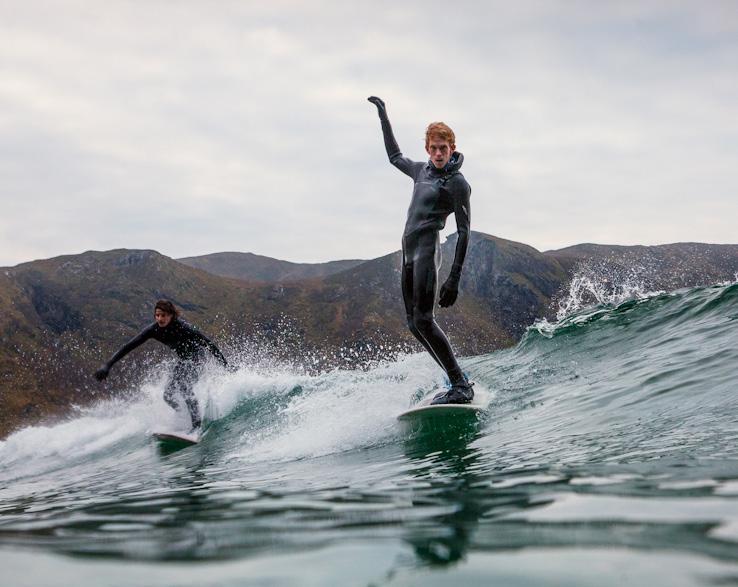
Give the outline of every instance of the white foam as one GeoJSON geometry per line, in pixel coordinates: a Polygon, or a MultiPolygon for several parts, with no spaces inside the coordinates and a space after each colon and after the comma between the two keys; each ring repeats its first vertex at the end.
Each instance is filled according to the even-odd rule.
{"type": "Polygon", "coordinates": [[[285,460],[320,456],[378,444],[397,434],[396,415],[408,407],[414,394],[420,389],[428,390],[443,383],[442,372],[426,355],[405,356],[396,362],[385,362],[367,371],[335,371],[303,381],[304,392],[291,400],[281,413],[273,428],[256,439],[243,435],[243,445],[233,452],[232,457],[253,460],[285,460]]]}
{"type": "Polygon", "coordinates": [[[99,402],[91,407],[79,410],[79,416],[54,425],[44,426],[32,426],[19,430],[0,443],[0,469],[10,472],[13,478],[42,472],[51,468],[57,468],[67,462],[81,458],[116,445],[125,439],[134,436],[142,436],[154,426],[177,426],[178,415],[163,402],[162,395],[166,379],[163,375],[159,380],[144,384],[139,390],[137,400],[111,400],[99,402]]]}
{"type": "Polygon", "coordinates": [[[274,367],[270,368],[262,367],[242,366],[236,372],[224,373],[220,368],[214,368],[205,373],[193,389],[206,412],[206,418],[212,420],[221,419],[233,410],[244,399],[277,393],[283,394],[288,392],[298,385],[302,385],[311,380],[309,376],[293,372],[283,367],[274,367]]]}
{"type": "Polygon", "coordinates": [[[557,311],[557,320],[561,321],[567,317],[577,313],[586,308],[596,306],[617,306],[628,300],[643,300],[665,293],[661,291],[652,291],[646,288],[641,278],[637,275],[630,275],[616,279],[612,279],[606,274],[584,272],[575,274],[570,283],[568,293],[559,303],[557,311]]]}
{"type": "MultiPolygon", "coordinates": [[[[232,457],[253,460],[287,460],[325,455],[375,445],[398,435],[396,416],[408,407],[418,395],[443,386],[443,373],[426,354],[402,356],[395,362],[383,362],[367,370],[338,370],[315,376],[293,371],[287,368],[242,366],[234,372],[226,372],[215,366],[208,366],[193,388],[207,419],[218,420],[228,415],[243,401],[262,401],[273,401],[275,408],[257,421],[250,423],[247,409],[243,414],[245,430],[231,453],[232,457]],[[302,387],[302,392],[291,394],[297,386],[302,387]]],[[[139,438],[141,445],[152,430],[186,430],[190,420],[184,410],[175,413],[162,399],[169,372],[162,368],[153,379],[131,392],[133,399],[100,402],[79,412],[80,416],[52,426],[32,426],[16,432],[0,443],[0,480],[33,475],[61,467],[99,451],[105,451],[129,438],[139,438]]]]}

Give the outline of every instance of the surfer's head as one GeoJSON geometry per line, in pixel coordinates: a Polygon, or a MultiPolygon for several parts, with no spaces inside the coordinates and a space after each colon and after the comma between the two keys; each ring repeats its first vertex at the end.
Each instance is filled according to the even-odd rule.
{"type": "Polygon", "coordinates": [[[434,166],[438,169],[442,169],[449,161],[456,148],[455,141],[455,134],[449,126],[442,122],[431,122],[426,129],[425,144],[426,150],[434,166]]]}
{"type": "Polygon", "coordinates": [[[168,300],[161,299],[156,302],[154,314],[155,320],[159,327],[164,328],[169,325],[171,321],[179,315],[179,312],[172,302],[168,300]]]}

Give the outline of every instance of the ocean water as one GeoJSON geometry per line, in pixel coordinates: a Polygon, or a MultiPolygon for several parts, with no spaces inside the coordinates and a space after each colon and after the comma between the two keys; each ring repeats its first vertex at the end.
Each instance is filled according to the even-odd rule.
{"type": "Polygon", "coordinates": [[[99,404],[56,426],[24,428],[0,443],[0,584],[11,586],[64,585],[329,585],[352,586],[417,585],[738,585],[738,283],[671,292],[596,298],[593,305],[569,300],[558,322],[534,324],[515,348],[461,361],[489,405],[480,420],[409,430],[400,426],[395,416],[424,394],[444,385],[436,366],[420,354],[364,369],[311,376],[284,369],[244,365],[234,374],[208,373],[196,386],[211,423],[200,445],[170,453],[149,439],[150,430],[185,425],[161,400],[164,378],[153,378],[128,400],[99,404]]]}

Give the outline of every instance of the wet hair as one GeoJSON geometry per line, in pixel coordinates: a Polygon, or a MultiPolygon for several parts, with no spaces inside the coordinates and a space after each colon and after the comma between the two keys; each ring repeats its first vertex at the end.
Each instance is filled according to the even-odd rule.
{"type": "Polygon", "coordinates": [[[451,146],[455,145],[455,133],[450,127],[443,122],[432,122],[427,126],[425,137],[425,142],[426,148],[428,147],[432,137],[436,137],[448,142],[451,146]]]}
{"type": "Polygon", "coordinates": [[[167,314],[171,315],[176,318],[179,317],[179,312],[175,306],[170,300],[161,299],[156,302],[155,306],[155,310],[160,310],[167,314]]]}

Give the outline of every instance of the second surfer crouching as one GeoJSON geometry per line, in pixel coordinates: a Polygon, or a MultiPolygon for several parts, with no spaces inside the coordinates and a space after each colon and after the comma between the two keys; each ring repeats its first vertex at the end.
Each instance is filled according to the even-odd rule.
{"type": "Polygon", "coordinates": [[[95,376],[100,381],[106,379],[113,365],[129,353],[150,339],[157,340],[176,352],[177,358],[172,375],[166,387],[163,398],[174,410],[180,407],[179,399],[183,400],[189,412],[192,426],[190,434],[195,433],[200,429],[202,422],[198,402],[193,392],[193,386],[199,376],[205,361],[205,350],[209,351],[223,366],[227,367],[227,361],[216,345],[197,329],[180,318],[178,310],[170,300],[160,300],[155,303],[154,322],[117,351],[103,367],[96,371],[95,376]]]}

